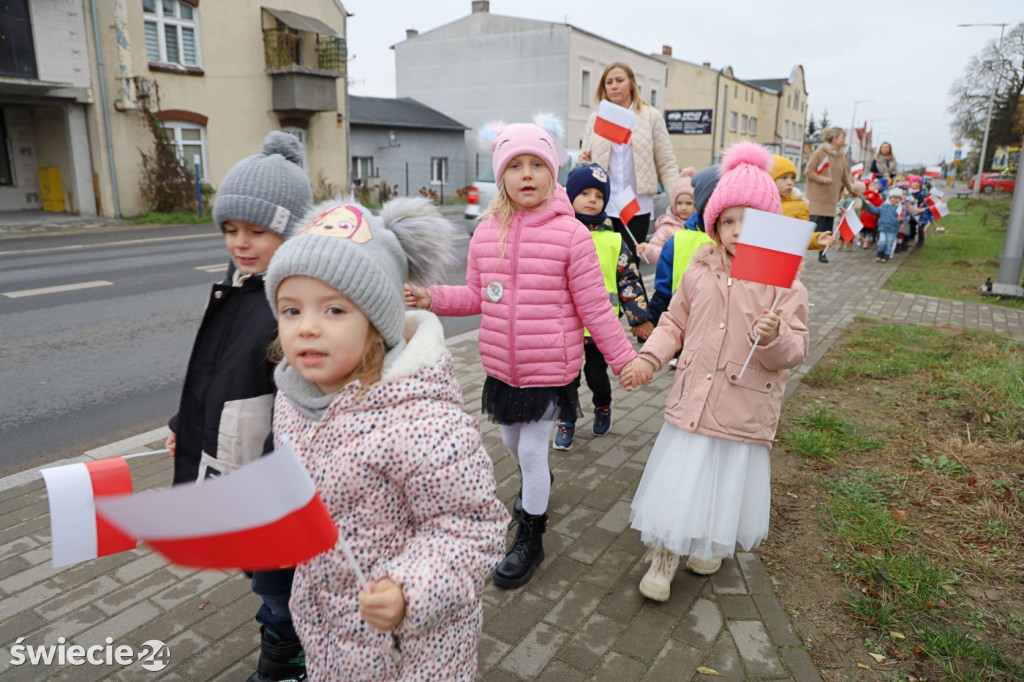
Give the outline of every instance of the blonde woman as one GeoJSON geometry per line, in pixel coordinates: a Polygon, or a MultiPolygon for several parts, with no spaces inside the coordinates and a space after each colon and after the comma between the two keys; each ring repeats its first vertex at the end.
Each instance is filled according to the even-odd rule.
{"type": "MultiPolygon", "coordinates": [[[[809,204],[810,218],[816,225],[815,232],[832,232],[837,204],[844,186],[852,195],[861,196],[854,188],[844,147],[846,138],[846,131],[838,127],[828,127],[822,133],[823,143],[812,153],[805,170],[807,181],[806,196],[809,204]],[[826,167],[822,165],[825,160],[829,161],[826,167]]],[[[818,257],[819,262],[828,263],[827,258],[822,251],[818,257]]]]}

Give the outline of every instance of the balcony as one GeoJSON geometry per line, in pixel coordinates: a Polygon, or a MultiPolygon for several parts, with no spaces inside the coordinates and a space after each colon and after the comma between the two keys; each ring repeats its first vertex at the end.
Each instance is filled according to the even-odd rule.
{"type": "Polygon", "coordinates": [[[336,80],[345,76],[347,54],[346,41],[328,26],[319,20],[283,10],[263,8],[276,22],[274,27],[263,29],[266,73],[273,79],[272,107],[277,111],[336,111],[338,106],[336,80]]]}

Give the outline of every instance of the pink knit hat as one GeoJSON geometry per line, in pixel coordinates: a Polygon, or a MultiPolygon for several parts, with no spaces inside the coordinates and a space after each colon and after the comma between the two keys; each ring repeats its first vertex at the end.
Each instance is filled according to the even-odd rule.
{"type": "Polygon", "coordinates": [[[713,237],[717,219],[721,212],[727,208],[738,206],[748,207],[781,215],[781,201],[779,192],[768,170],[772,164],[769,152],[761,145],[749,142],[741,142],[733,145],[726,151],[721,166],[721,177],[704,210],[704,223],[706,232],[713,237]]]}
{"type": "Polygon", "coordinates": [[[681,194],[694,195],[694,191],[691,179],[696,172],[696,168],[688,167],[682,170],[679,178],[670,189],[669,204],[669,210],[675,215],[675,210],[674,208],[677,197],[681,194]]]}
{"type": "Polygon", "coordinates": [[[550,170],[554,182],[557,177],[559,166],[557,147],[551,135],[544,129],[532,123],[509,124],[495,137],[492,148],[493,152],[492,164],[496,183],[501,186],[503,174],[512,159],[522,154],[532,154],[543,160],[550,170]]]}

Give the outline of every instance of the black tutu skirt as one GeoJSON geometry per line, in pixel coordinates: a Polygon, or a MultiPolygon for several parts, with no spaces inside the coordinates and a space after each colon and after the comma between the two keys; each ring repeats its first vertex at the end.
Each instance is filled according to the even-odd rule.
{"type": "Polygon", "coordinates": [[[507,425],[532,422],[547,418],[575,422],[582,413],[579,406],[578,390],[573,383],[558,387],[539,387],[517,388],[487,375],[482,392],[482,413],[489,416],[493,423],[507,425]]]}

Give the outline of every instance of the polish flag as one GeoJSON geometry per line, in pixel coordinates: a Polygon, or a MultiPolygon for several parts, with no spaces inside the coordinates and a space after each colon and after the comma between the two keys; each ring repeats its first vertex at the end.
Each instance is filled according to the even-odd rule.
{"type": "Polygon", "coordinates": [[[634,191],[631,187],[627,187],[614,197],[608,208],[611,213],[617,213],[620,221],[626,226],[640,210],[640,206],[634,191]]]}
{"type": "Polygon", "coordinates": [[[944,194],[940,189],[932,188],[926,198],[926,202],[930,200],[940,200],[940,201],[944,198],[944,194]]]}
{"type": "Polygon", "coordinates": [[[286,441],[280,448],[231,473],[192,484],[101,500],[97,505],[100,514],[132,536],[139,538],[173,563],[187,567],[222,569],[268,570],[297,565],[334,546],[338,538],[338,530],[291,446],[286,441]]]}
{"type": "Polygon", "coordinates": [[[791,287],[808,246],[814,225],[810,222],[747,208],[744,212],[742,227],[731,266],[730,277],[786,288],[791,287]]]}
{"type": "Polygon", "coordinates": [[[864,165],[862,162],[856,164],[851,167],[850,171],[852,178],[856,179],[863,173],[864,169],[864,165]]]}
{"type": "Polygon", "coordinates": [[[829,160],[826,155],[822,160],[817,166],[816,171],[820,176],[824,171],[829,169],[829,160]]]}
{"type": "Polygon", "coordinates": [[[928,200],[929,210],[936,220],[949,214],[949,209],[946,203],[939,201],[932,202],[928,200]]]}
{"type": "Polygon", "coordinates": [[[877,177],[876,173],[870,172],[869,171],[868,175],[863,178],[863,181],[868,184],[874,181],[877,177]]]}
{"type": "Polygon", "coordinates": [[[850,243],[863,228],[863,224],[859,218],[851,205],[842,216],[839,227],[839,233],[841,237],[846,243],[850,243]]]}
{"type": "Polygon", "coordinates": [[[97,514],[96,501],[104,497],[132,493],[131,472],[125,458],[117,457],[43,469],[41,473],[47,489],[51,528],[52,564],[54,568],[134,549],[137,543],[134,537],[124,533],[97,514]]]}
{"type": "Polygon", "coordinates": [[[927,166],[924,173],[924,177],[937,178],[941,177],[941,166],[927,166]]]}
{"type": "Polygon", "coordinates": [[[616,144],[625,144],[629,141],[637,119],[636,114],[629,109],[617,105],[607,100],[601,100],[594,128],[594,133],[616,144]]]}

